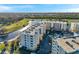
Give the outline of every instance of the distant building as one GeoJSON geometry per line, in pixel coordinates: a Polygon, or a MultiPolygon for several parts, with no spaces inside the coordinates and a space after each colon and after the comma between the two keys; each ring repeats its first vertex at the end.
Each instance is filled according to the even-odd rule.
{"type": "Polygon", "coordinates": [[[79,22],[71,22],[71,24],[70,31],[73,32],[79,32],[79,22]]]}
{"type": "Polygon", "coordinates": [[[58,31],[63,31],[61,30],[66,31],[67,29],[67,22],[57,21],[52,21],[51,27],[53,27],[53,30],[58,31]]]}

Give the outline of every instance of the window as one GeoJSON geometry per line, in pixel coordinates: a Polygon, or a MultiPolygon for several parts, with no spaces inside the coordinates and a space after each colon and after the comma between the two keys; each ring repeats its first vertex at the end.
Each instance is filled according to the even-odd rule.
{"type": "Polygon", "coordinates": [[[33,45],[33,42],[29,43],[32,45],[33,45]]]}
{"type": "Polygon", "coordinates": [[[31,47],[33,47],[33,43],[31,43],[31,47]]]}
{"type": "Polygon", "coordinates": [[[26,46],[26,42],[25,40],[25,44],[26,46]]]}
{"type": "Polygon", "coordinates": [[[38,34],[36,31],[35,34],[38,34]]]}
{"type": "Polygon", "coordinates": [[[58,52],[57,53],[58,55],[58,52]]]}
{"type": "Polygon", "coordinates": [[[41,35],[41,29],[40,27],[39,32],[41,35]]]}
{"type": "Polygon", "coordinates": [[[33,36],[30,36],[30,39],[33,39],[33,36]]]}
{"type": "Polygon", "coordinates": [[[33,42],[33,40],[30,41],[33,42]]]}
{"type": "Polygon", "coordinates": [[[33,37],[31,34],[30,37],[33,37]]]}
{"type": "Polygon", "coordinates": [[[56,50],[59,51],[59,49],[56,50]]]}
{"type": "Polygon", "coordinates": [[[32,37],[29,39],[34,39],[32,37]]]}
{"type": "Polygon", "coordinates": [[[33,45],[30,46],[33,47],[33,45]]]}
{"type": "Polygon", "coordinates": [[[58,47],[59,49],[59,46],[58,47]]]}
{"type": "Polygon", "coordinates": [[[25,39],[25,41],[26,41],[26,40],[25,39]]]}
{"type": "Polygon", "coordinates": [[[24,35],[24,39],[26,39],[26,35],[24,35]]]}

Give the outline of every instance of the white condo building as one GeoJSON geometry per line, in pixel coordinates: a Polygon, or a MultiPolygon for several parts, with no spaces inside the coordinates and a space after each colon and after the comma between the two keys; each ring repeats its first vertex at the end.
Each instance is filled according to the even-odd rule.
{"type": "Polygon", "coordinates": [[[66,31],[67,29],[67,22],[57,21],[52,21],[51,24],[51,28],[52,26],[53,30],[58,31],[63,31],[61,30],[66,31]]]}
{"type": "Polygon", "coordinates": [[[37,48],[40,42],[40,40],[44,39],[43,38],[44,33],[45,34],[48,27],[47,28],[47,23],[43,22],[39,23],[41,22],[35,24],[35,21],[34,23],[32,22],[31,21],[31,26],[26,29],[25,31],[21,32],[21,37],[20,35],[21,42],[20,40],[20,45],[23,46],[27,47],[27,49],[34,50],[37,48]],[[33,23],[33,24],[32,25],[32,23],[33,23]]]}
{"type": "Polygon", "coordinates": [[[74,32],[78,32],[79,30],[79,22],[71,22],[71,24],[70,31],[74,32]]]}

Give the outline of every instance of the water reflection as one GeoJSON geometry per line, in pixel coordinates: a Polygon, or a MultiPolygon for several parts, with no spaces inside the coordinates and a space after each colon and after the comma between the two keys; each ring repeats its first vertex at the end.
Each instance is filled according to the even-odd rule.
{"type": "Polygon", "coordinates": [[[1,37],[0,35],[0,42],[3,41],[5,41],[7,37],[8,36],[3,36],[1,37]]]}
{"type": "Polygon", "coordinates": [[[0,36],[0,42],[4,41],[9,40],[16,37],[18,35],[18,31],[17,31],[10,33],[5,36],[0,36]]]}

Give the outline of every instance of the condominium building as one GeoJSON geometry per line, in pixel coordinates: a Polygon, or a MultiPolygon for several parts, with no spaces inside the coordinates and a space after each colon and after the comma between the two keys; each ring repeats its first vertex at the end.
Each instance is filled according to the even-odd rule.
{"type": "Polygon", "coordinates": [[[27,47],[27,49],[34,50],[37,48],[40,42],[41,39],[42,41],[43,37],[43,36],[46,32],[47,27],[46,26],[47,23],[37,23],[39,24],[34,24],[32,25],[24,31],[20,33],[22,34],[20,36],[21,42],[20,40],[20,45],[23,46],[27,47]]]}
{"type": "Polygon", "coordinates": [[[66,31],[67,29],[67,22],[56,21],[52,21],[52,25],[51,25],[53,28],[53,30],[58,31],[63,31],[61,30],[66,31]]]}
{"type": "Polygon", "coordinates": [[[73,32],[78,32],[79,30],[79,22],[71,22],[71,24],[70,31],[73,32]]]}

